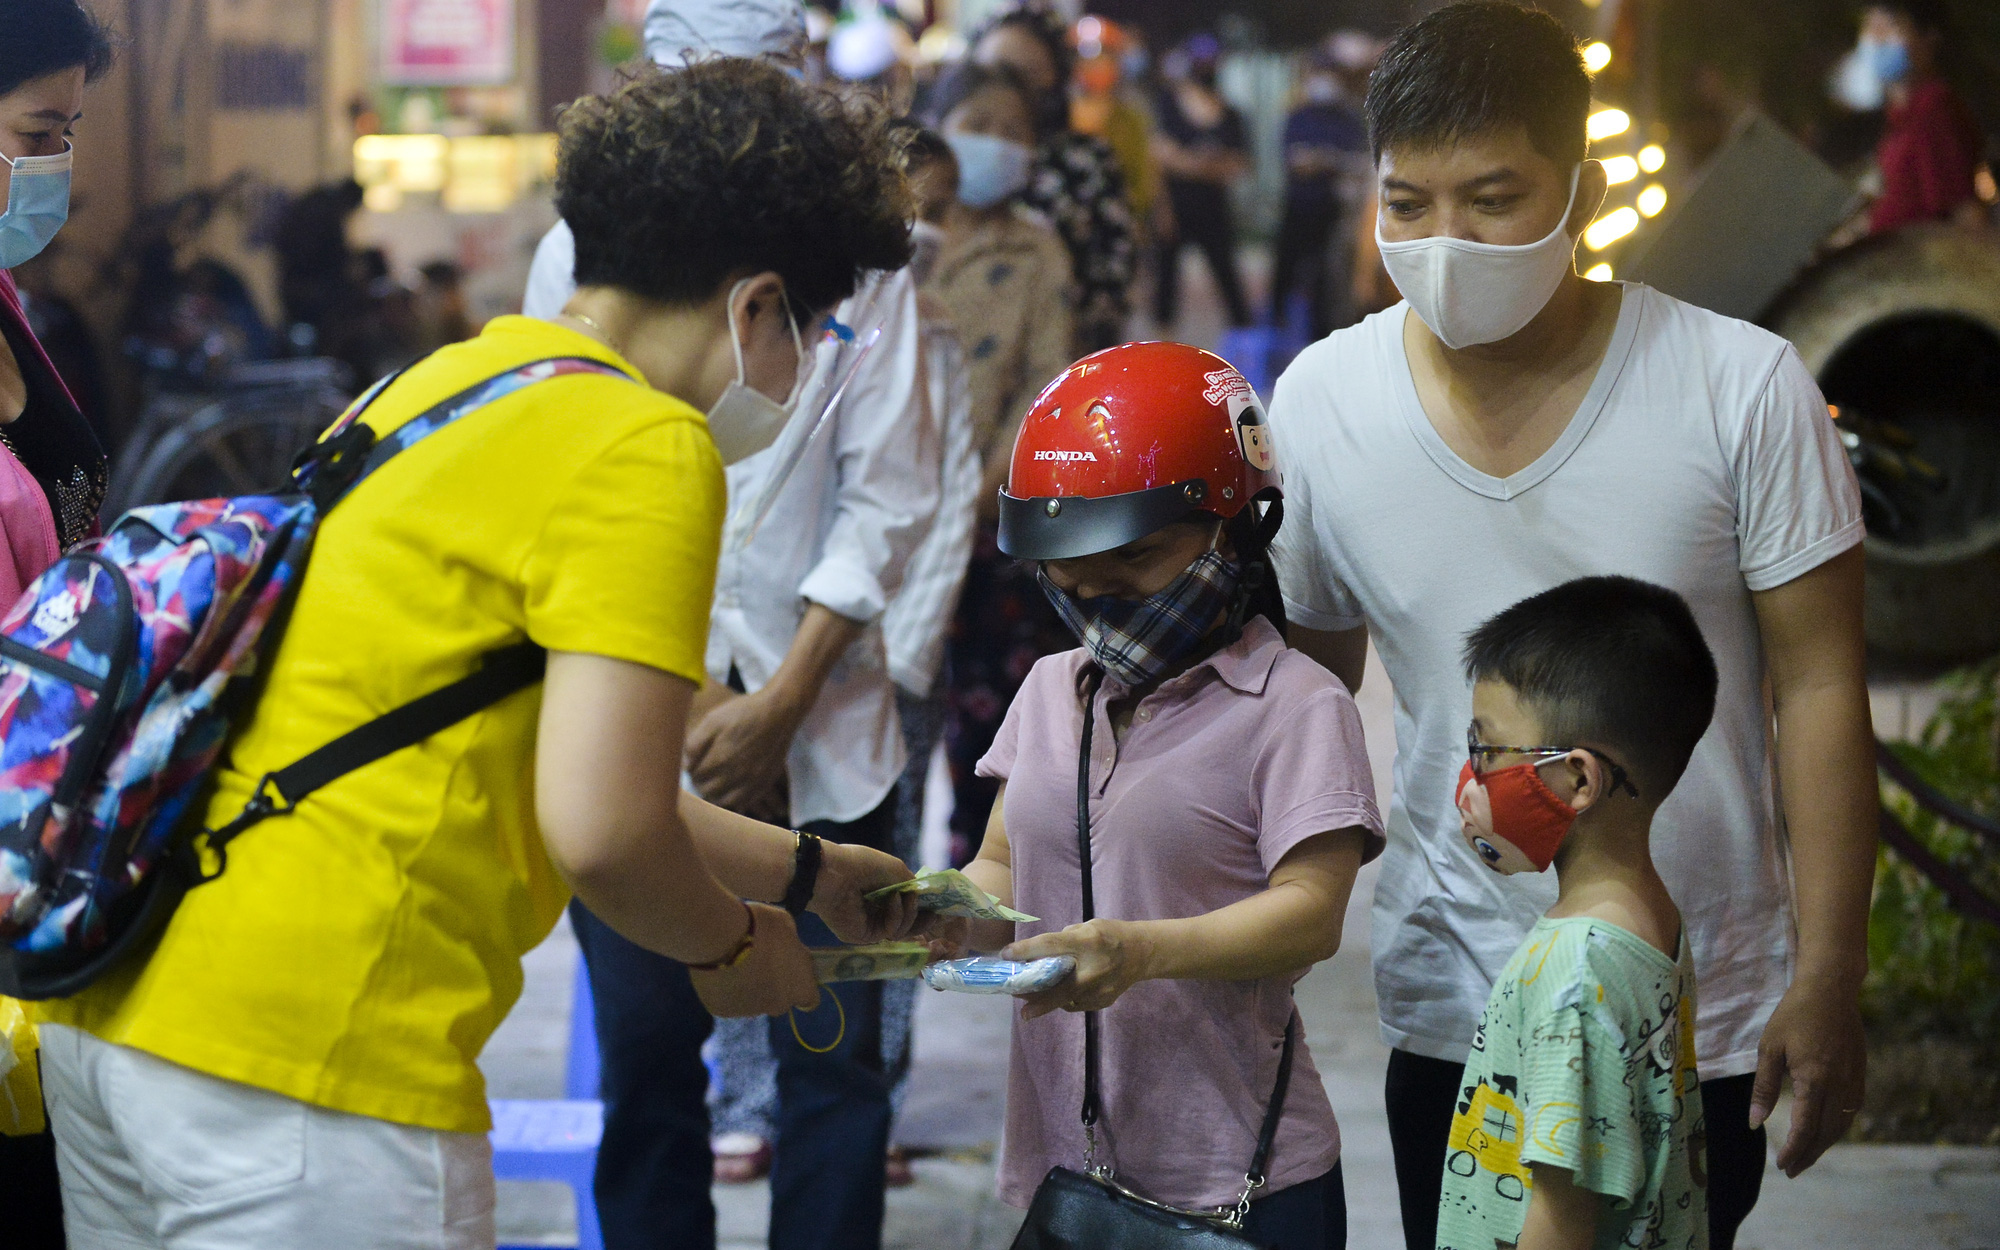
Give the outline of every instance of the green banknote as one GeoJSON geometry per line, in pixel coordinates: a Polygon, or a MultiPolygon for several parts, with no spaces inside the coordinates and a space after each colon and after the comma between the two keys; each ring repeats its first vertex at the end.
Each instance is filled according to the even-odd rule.
{"type": "Polygon", "coordinates": [[[810,949],[817,980],[823,984],[830,982],[905,979],[918,978],[930,956],[929,948],[922,942],[884,942],[871,944],[810,949]]]}
{"type": "Polygon", "coordinates": [[[900,894],[916,894],[920,910],[954,917],[1017,922],[1035,922],[1038,918],[1005,906],[973,882],[961,871],[953,869],[924,869],[913,878],[869,893],[865,899],[872,902],[900,894]]]}

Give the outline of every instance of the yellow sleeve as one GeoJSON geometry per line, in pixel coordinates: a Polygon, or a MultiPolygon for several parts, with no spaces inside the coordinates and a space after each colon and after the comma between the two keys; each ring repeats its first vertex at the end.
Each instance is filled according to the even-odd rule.
{"type": "Polygon", "coordinates": [[[0,998],[0,1061],[0,1068],[6,1069],[0,1080],[0,1134],[15,1136],[39,1134],[46,1129],[38,1065],[38,1036],[35,1024],[22,1003],[10,998],[0,998]]]}
{"type": "Polygon", "coordinates": [[[649,665],[700,683],[726,503],[724,468],[703,423],[692,418],[655,421],[612,444],[583,467],[558,499],[522,570],[529,638],[550,650],[592,654],[649,665]]]}

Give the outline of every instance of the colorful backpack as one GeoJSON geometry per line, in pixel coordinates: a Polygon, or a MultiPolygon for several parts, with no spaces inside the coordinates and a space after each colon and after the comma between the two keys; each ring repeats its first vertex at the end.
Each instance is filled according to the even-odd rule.
{"type": "Polygon", "coordinates": [[[255,703],[261,662],[274,653],[320,524],[331,507],[399,451],[499,398],[535,382],[582,371],[629,377],[598,360],[564,357],[527,363],[453,395],[380,440],[358,417],[395,377],[384,378],[356,401],[321,441],[301,454],[286,488],[272,494],[137,507],[118,518],[108,533],[80,544],[37,578],[0,622],[0,994],[34,1000],[72,995],[157,934],[188,889],[221,875],[229,841],[266,817],[288,814],[306,795],[335,778],[410,745],[541,679],[544,653],[528,641],[488,654],[477,671],[349,732],[290,766],[264,776],[241,814],[218,830],[193,827],[211,789],[206,784],[239,715],[255,703]]]}

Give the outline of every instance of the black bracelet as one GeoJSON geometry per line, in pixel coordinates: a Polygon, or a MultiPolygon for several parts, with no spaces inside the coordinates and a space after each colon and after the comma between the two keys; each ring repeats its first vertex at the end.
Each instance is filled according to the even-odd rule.
{"type": "Polygon", "coordinates": [[[796,838],[794,871],[792,879],[781,901],[782,907],[796,919],[806,911],[814,895],[823,859],[823,844],[819,837],[803,830],[795,830],[796,838]]]}

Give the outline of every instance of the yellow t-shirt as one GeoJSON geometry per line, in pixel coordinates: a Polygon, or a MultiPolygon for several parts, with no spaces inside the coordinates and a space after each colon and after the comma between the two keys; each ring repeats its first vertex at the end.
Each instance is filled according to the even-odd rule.
{"type": "MultiPolygon", "coordinates": [[[[528,638],[552,650],[607,655],[700,681],[725,502],[723,469],[700,412],[643,384],[629,365],[591,339],[539,320],[506,316],[414,366],[371,405],[363,420],[384,433],[468,386],[530,360],[571,354],[610,361],[635,379],[578,373],[524,387],[406,449],[328,514],[256,714],[232,746],[207,816],[211,828],[237,814],[256,779],[372,718],[473,671],[483,653],[528,638]]],[[[315,792],[291,816],[270,818],[230,844],[227,872],[187,895],[156,950],[70,1000],[45,1004],[42,1015],[200,1071],[342,1111],[442,1130],[482,1132],[491,1127],[476,1056],[521,992],[520,957],[550,932],[569,895],[543,848],[533,813],[537,686],[315,792]]]]}

